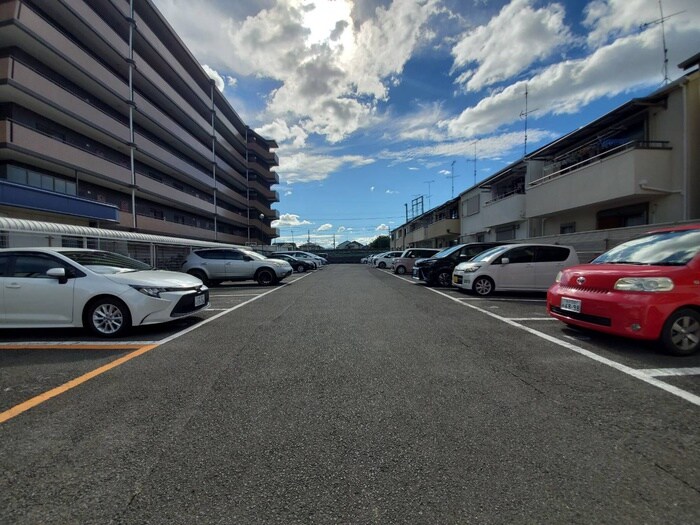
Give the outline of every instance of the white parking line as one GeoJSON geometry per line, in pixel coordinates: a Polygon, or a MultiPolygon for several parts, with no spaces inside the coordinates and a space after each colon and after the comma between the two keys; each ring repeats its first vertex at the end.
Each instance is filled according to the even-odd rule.
{"type": "Polygon", "coordinates": [[[210,294],[211,297],[255,297],[259,295],[260,294],[210,294]]]}
{"type": "Polygon", "coordinates": [[[653,377],[670,376],[683,376],[700,375],[700,367],[690,367],[688,368],[672,368],[652,369],[648,369],[641,370],[639,371],[653,377]]]}
{"type": "Polygon", "coordinates": [[[509,319],[483,309],[471,304],[462,302],[441,291],[430,288],[431,291],[466,307],[473,309],[516,328],[518,328],[552,343],[582,355],[599,363],[603,364],[672,394],[700,407],[700,396],[686,391],[656,379],[643,370],[638,370],[601,356],[583,348],[531,328],[509,319]]]}
{"type": "Polygon", "coordinates": [[[557,321],[557,319],[550,317],[531,317],[527,318],[509,318],[509,320],[514,321],[519,321],[517,322],[524,321],[557,321]]]}

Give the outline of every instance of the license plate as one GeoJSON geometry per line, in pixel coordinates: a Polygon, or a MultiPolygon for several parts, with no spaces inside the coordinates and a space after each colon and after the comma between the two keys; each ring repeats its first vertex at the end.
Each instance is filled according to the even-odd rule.
{"type": "Polygon", "coordinates": [[[581,313],[581,301],[576,299],[562,298],[560,306],[561,310],[570,311],[576,313],[581,313]]]}
{"type": "Polygon", "coordinates": [[[196,295],[194,299],[194,306],[197,307],[205,305],[206,297],[204,294],[199,294],[201,295],[196,295]]]}

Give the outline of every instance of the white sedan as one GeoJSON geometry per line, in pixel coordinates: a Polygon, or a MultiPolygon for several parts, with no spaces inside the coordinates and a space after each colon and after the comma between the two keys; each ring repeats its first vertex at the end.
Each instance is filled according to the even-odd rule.
{"type": "Polygon", "coordinates": [[[122,335],[133,326],[161,323],[191,315],[209,307],[209,290],[198,278],[179,272],[154,270],[149,265],[122,255],[106,251],[70,248],[17,248],[0,250],[0,327],[10,328],[63,327],[88,327],[99,336],[114,337],[122,335]]]}

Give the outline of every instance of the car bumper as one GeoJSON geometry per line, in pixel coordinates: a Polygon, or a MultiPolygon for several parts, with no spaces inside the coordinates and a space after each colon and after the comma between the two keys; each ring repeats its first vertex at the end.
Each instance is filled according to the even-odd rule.
{"type": "Polygon", "coordinates": [[[210,307],[209,290],[205,288],[199,292],[190,291],[162,293],[160,298],[150,297],[136,291],[132,292],[143,297],[124,298],[129,306],[132,317],[133,326],[162,323],[193,315],[210,307]]]}
{"type": "Polygon", "coordinates": [[[614,291],[603,292],[587,291],[564,287],[556,284],[549,289],[547,296],[547,311],[553,317],[569,324],[610,334],[639,339],[657,339],[668,316],[681,305],[662,297],[661,294],[643,293],[618,293],[614,291]],[[569,310],[572,304],[580,308],[579,312],[569,310]],[[568,299],[569,305],[562,306],[562,299],[568,299]]]}

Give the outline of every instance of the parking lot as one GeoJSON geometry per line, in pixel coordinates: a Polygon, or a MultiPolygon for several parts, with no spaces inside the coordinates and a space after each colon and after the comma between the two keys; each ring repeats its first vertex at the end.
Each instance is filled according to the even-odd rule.
{"type": "Polygon", "coordinates": [[[264,287],[244,282],[211,288],[211,309],[180,322],[141,329],[116,341],[99,340],[80,330],[5,331],[1,334],[0,375],[3,421],[0,426],[7,449],[0,478],[0,500],[7,523],[119,522],[220,522],[224,515],[239,523],[511,523],[692,523],[698,519],[698,422],[700,357],[676,358],[659,353],[653,345],[571,330],[546,316],[544,294],[498,294],[484,299],[446,288],[430,288],[407,277],[361,265],[331,265],[320,270],[291,276],[278,286],[264,287]]]}
{"type": "Polygon", "coordinates": [[[427,291],[441,295],[446,299],[501,321],[512,328],[526,331],[543,339],[612,367],[700,406],[700,354],[682,358],[666,355],[660,352],[658,343],[625,339],[589,331],[578,330],[567,327],[559,321],[549,316],[546,311],[546,295],[542,293],[499,293],[487,298],[476,297],[453,288],[431,288],[409,276],[394,275],[389,269],[381,270],[376,268],[372,270],[389,273],[411,285],[424,287],[427,291]]]}

